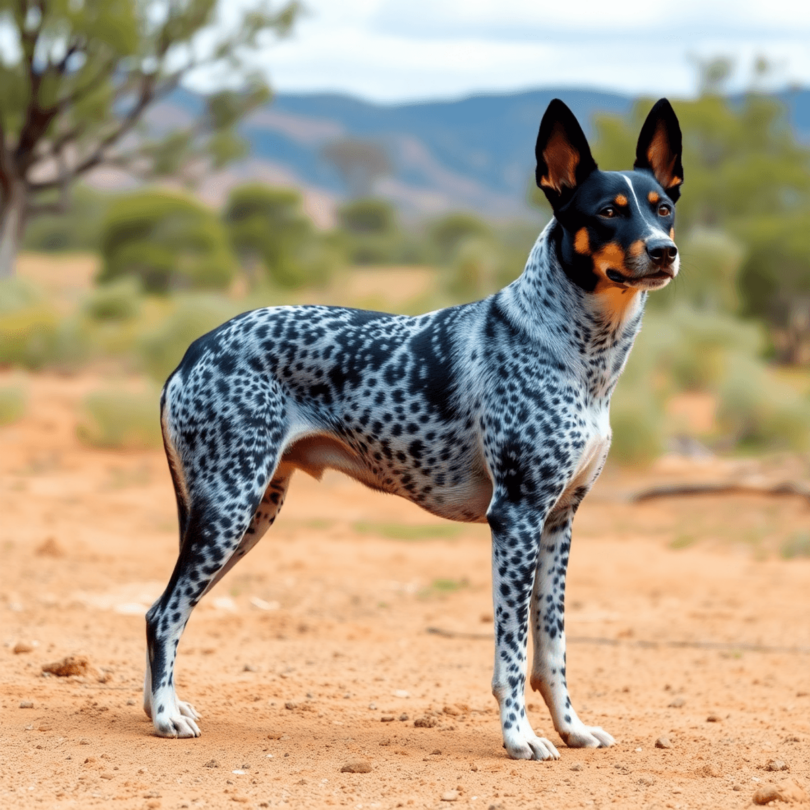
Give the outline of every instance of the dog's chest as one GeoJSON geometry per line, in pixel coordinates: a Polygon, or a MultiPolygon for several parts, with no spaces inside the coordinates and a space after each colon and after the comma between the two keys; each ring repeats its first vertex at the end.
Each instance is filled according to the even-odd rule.
{"type": "Polygon", "coordinates": [[[590,488],[598,476],[606,460],[610,446],[612,433],[610,428],[608,403],[604,402],[595,406],[586,415],[585,421],[586,425],[584,446],[578,459],[571,479],[565,490],[566,496],[583,487],[590,488]]]}

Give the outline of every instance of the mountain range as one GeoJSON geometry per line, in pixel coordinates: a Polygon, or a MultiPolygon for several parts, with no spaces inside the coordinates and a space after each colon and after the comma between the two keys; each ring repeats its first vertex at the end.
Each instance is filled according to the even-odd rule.
{"type": "MultiPolygon", "coordinates": [[[[345,95],[278,93],[269,104],[251,114],[240,127],[250,146],[249,156],[208,180],[200,191],[211,203],[220,203],[234,184],[252,179],[301,189],[308,210],[316,221],[328,226],[336,206],[348,193],[337,171],[323,156],[324,146],[337,139],[354,138],[373,141],[385,150],[393,171],[376,182],[375,193],[392,201],[405,215],[420,217],[460,208],[503,219],[528,215],[527,192],[533,174],[535,137],[542,115],[551,98],[560,97],[572,108],[588,134],[596,112],[628,113],[635,101],[631,96],[590,90],[555,88],[507,94],[477,95],[458,100],[388,105],[377,104],[345,95]]],[[[202,100],[193,93],[181,89],[164,101],[156,113],[164,126],[187,120],[202,110],[202,100]]],[[[790,121],[800,140],[810,142],[810,90],[798,89],[781,92],[778,97],[786,104],[790,121]]]]}

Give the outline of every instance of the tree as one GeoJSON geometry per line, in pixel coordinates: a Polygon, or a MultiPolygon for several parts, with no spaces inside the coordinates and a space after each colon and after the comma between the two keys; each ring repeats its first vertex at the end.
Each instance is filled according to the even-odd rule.
{"type": "Polygon", "coordinates": [[[254,276],[257,263],[261,264],[270,281],[284,287],[292,287],[307,283],[324,281],[331,269],[331,262],[328,253],[303,210],[301,195],[293,189],[274,188],[260,184],[247,184],[233,189],[226,205],[223,217],[231,238],[231,242],[244,267],[254,276]]]}
{"type": "Polygon", "coordinates": [[[219,167],[243,152],[234,127],[245,114],[268,99],[267,86],[250,71],[249,60],[268,33],[283,35],[290,29],[300,9],[297,0],[292,0],[276,11],[261,7],[244,13],[234,27],[214,26],[217,0],[0,0],[0,28],[13,40],[0,61],[0,278],[10,275],[27,222],[43,213],[63,212],[70,188],[78,178],[101,166],[117,167],[142,178],[176,174],[184,167],[219,167]],[[147,122],[147,114],[190,76],[203,71],[212,83],[227,73],[228,88],[207,96],[195,121],[178,129],[161,133],[155,122],[147,122]]]}
{"type": "Polygon", "coordinates": [[[338,226],[343,233],[350,261],[359,264],[382,264],[393,261],[400,251],[401,236],[398,229],[395,209],[388,201],[376,198],[351,200],[337,209],[338,226]]]}
{"type": "Polygon", "coordinates": [[[386,151],[378,144],[372,141],[348,138],[331,141],[322,149],[322,156],[338,171],[352,198],[368,197],[378,179],[391,173],[392,167],[386,151]]]}
{"type": "Polygon", "coordinates": [[[101,248],[103,266],[98,278],[101,284],[135,277],[145,291],[163,293],[179,289],[222,289],[228,286],[234,277],[234,264],[226,233],[215,213],[194,200],[180,194],[148,190],[116,198],[110,207],[102,229],[101,248]]]}

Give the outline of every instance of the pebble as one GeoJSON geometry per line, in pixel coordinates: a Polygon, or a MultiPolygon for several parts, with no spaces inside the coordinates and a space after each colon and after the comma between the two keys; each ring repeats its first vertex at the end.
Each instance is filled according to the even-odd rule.
{"type": "Polygon", "coordinates": [[[395,697],[400,698],[409,698],[410,696],[408,691],[404,690],[395,690],[393,694],[395,697]]]}
{"type": "Polygon", "coordinates": [[[384,723],[389,722],[393,722],[395,718],[391,715],[384,715],[379,719],[384,723]]]}
{"type": "Polygon", "coordinates": [[[16,654],[27,653],[32,652],[34,648],[32,644],[27,642],[22,641],[18,641],[13,648],[13,653],[16,654]]]}
{"type": "Polygon", "coordinates": [[[204,767],[209,768],[218,768],[219,764],[217,760],[216,759],[212,759],[205,763],[204,767]]]}
{"type": "Polygon", "coordinates": [[[67,656],[59,661],[54,662],[42,665],[42,671],[59,677],[78,676],[86,676],[91,673],[91,669],[89,659],[85,656],[76,655],[78,656],[67,656]]]}
{"type": "Polygon", "coordinates": [[[575,763],[575,764],[571,766],[570,770],[575,771],[582,771],[584,766],[580,763],[575,763]]]}
{"type": "Polygon", "coordinates": [[[341,767],[340,772],[345,773],[368,773],[372,771],[371,763],[366,760],[350,760],[341,767]]]}
{"type": "Polygon", "coordinates": [[[657,738],[655,742],[655,747],[661,749],[668,749],[672,748],[672,744],[668,737],[662,736],[657,738]]]}
{"type": "Polygon", "coordinates": [[[779,798],[779,790],[774,786],[770,785],[766,785],[758,788],[754,794],[753,799],[753,803],[757,805],[766,805],[773,801],[777,801],[779,798]]]}
{"type": "Polygon", "coordinates": [[[294,710],[297,708],[297,704],[293,701],[289,701],[285,702],[285,709],[290,710],[294,710]]]}
{"type": "Polygon", "coordinates": [[[376,703],[372,702],[368,705],[369,710],[376,710],[377,708],[376,703]]]}
{"type": "Polygon", "coordinates": [[[638,779],[638,784],[645,787],[652,787],[655,783],[655,778],[651,776],[643,776],[638,779]]]}
{"type": "Polygon", "coordinates": [[[717,764],[713,763],[709,763],[700,768],[700,773],[702,776],[714,778],[719,778],[722,774],[721,770],[717,764]]]}
{"type": "Polygon", "coordinates": [[[34,704],[32,701],[24,700],[19,702],[19,708],[24,709],[30,709],[34,708],[34,704]]]}
{"type": "Polygon", "coordinates": [[[768,762],[766,768],[769,771],[788,771],[789,767],[786,762],[780,759],[773,759],[768,762]]]}
{"type": "Polygon", "coordinates": [[[425,715],[418,718],[414,721],[414,727],[419,728],[432,728],[436,726],[437,722],[435,718],[427,715],[425,715]]]}
{"type": "Polygon", "coordinates": [[[442,794],[441,801],[450,802],[454,802],[458,800],[459,794],[457,790],[451,790],[442,794]]]}
{"type": "Polygon", "coordinates": [[[722,722],[722,718],[718,715],[714,714],[710,714],[706,719],[706,722],[715,723],[717,723],[722,722]]]}
{"type": "Polygon", "coordinates": [[[669,707],[674,708],[682,708],[686,703],[685,699],[681,696],[676,696],[668,705],[669,707]]]}
{"type": "Polygon", "coordinates": [[[451,716],[459,716],[461,713],[457,707],[446,705],[443,709],[444,713],[451,716]]]}
{"type": "Polygon", "coordinates": [[[403,713],[398,717],[399,721],[406,721],[409,719],[409,715],[407,713],[403,713]]]}

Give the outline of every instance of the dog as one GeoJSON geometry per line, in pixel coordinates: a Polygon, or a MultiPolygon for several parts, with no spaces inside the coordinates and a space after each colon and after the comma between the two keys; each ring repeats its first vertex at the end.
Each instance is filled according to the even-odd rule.
{"type": "Polygon", "coordinates": [[[529,684],[543,696],[559,736],[570,747],[608,747],[616,742],[604,729],[587,726],[574,711],[566,684],[564,593],[574,515],[603,467],[610,443],[609,402],[639,328],[648,292],[662,288],[678,274],[679,259],[674,240],[674,207],[683,181],[681,131],[669,101],[658,100],[641,128],[633,171],[599,171],[579,123],[564,102],[554,99],[543,116],[536,144],[536,180],[553,208],[553,217],[534,245],[522,275],[503,290],[483,300],[414,317],[326,306],[286,306],[245,312],[195,341],[166,383],[160,400],[162,433],[177,501],[180,535],[179,555],[167,588],[147,613],[147,658],[143,705],[159,737],[198,737],[196,709],[176,697],[173,674],[179,640],[195,604],[258,542],[279,514],[294,470],[320,477],[326,468],[337,469],[373,489],[403,497],[433,514],[455,521],[488,523],[491,529],[495,640],[493,691],[499,705],[504,747],[512,759],[559,759],[554,743],[535,734],[525,712],[525,689],[528,625],[535,641],[529,684]]]}

